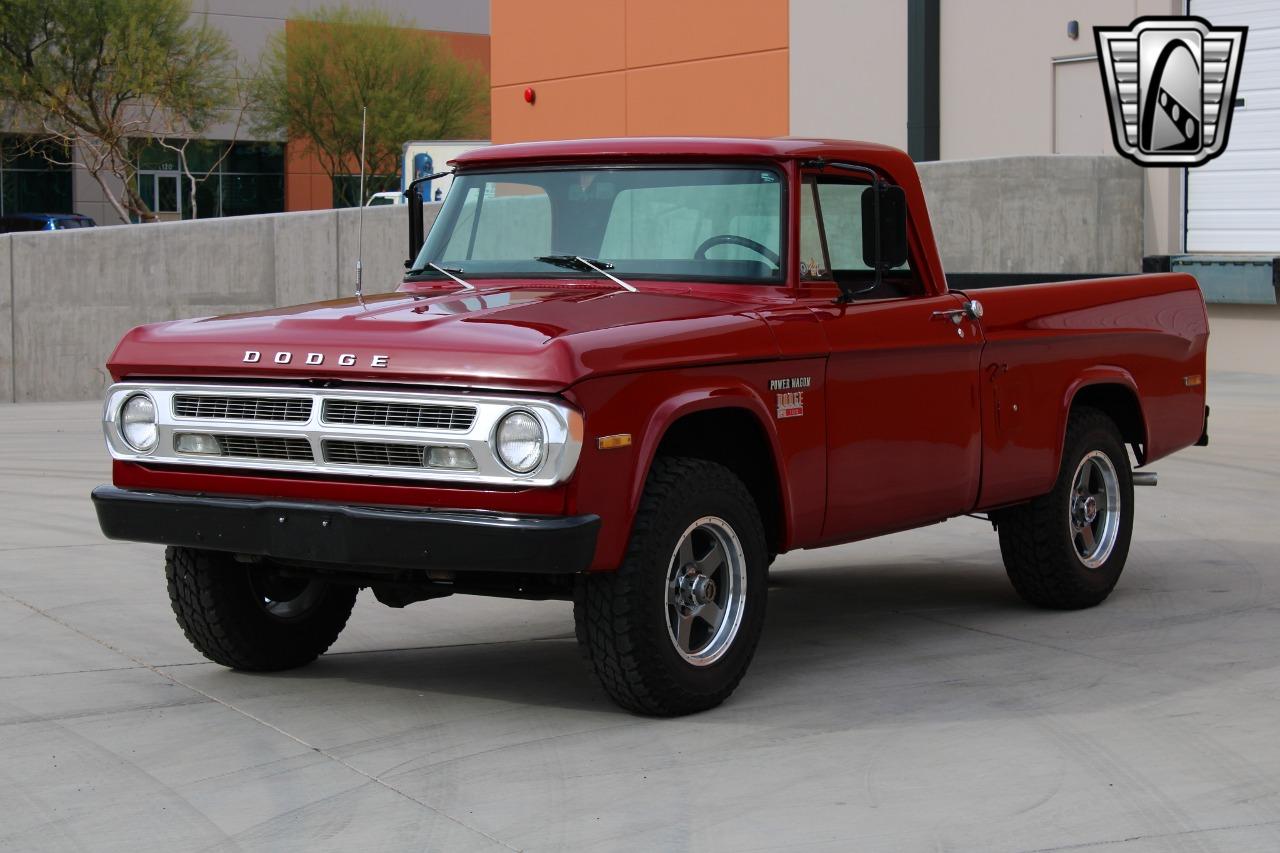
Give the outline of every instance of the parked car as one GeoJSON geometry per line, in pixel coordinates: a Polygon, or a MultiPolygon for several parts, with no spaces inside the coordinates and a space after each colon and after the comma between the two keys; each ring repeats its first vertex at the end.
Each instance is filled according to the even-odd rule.
{"type": "Polygon", "coordinates": [[[369,197],[366,206],[374,206],[397,205],[405,203],[402,191],[386,191],[375,193],[369,197]]]}
{"type": "Polygon", "coordinates": [[[20,213],[0,216],[0,233],[39,231],[50,231],[92,227],[97,224],[91,217],[76,214],[20,213]]]}
{"type": "Polygon", "coordinates": [[[700,711],[724,701],[743,678],[763,631],[769,563],[782,551],[838,545],[976,513],[992,522],[1013,588],[1035,606],[1071,610],[1101,604],[1120,578],[1133,537],[1135,484],[1152,484],[1154,474],[1132,471],[1207,439],[1205,305],[1194,278],[1184,274],[1149,274],[978,289],[952,290],[940,264],[929,215],[912,160],[900,150],[864,143],[784,139],[621,139],[501,145],[458,156],[452,189],[424,244],[420,204],[409,203],[411,265],[397,293],[226,317],[150,324],[129,331],[112,355],[103,424],[115,482],[92,493],[102,530],[109,538],[165,544],[169,599],[186,636],[210,660],[242,670],[289,670],[322,655],[343,629],[361,587],[392,608],[459,593],[573,601],[577,638],[603,688],[625,709],[662,716],[700,711]]]}

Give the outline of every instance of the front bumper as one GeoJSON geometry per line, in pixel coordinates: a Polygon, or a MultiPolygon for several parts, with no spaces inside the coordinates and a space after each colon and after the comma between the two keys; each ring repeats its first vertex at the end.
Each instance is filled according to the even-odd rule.
{"type": "Polygon", "coordinates": [[[566,574],[585,571],[592,561],[600,519],[596,516],[517,516],[471,511],[439,511],[134,491],[103,485],[93,490],[92,498],[102,531],[108,538],[233,552],[293,561],[373,570],[390,569],[566,574]]]}

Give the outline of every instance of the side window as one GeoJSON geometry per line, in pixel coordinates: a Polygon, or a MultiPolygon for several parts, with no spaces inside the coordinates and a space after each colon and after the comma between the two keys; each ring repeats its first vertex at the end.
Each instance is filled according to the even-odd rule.
{"type": "Polygon", "coordinates": [[[832,280],[853,285],[855,291],[864,284],[868,287],[857,299],[898,298],[923,294],[923,287],[908,261],[886,271],[880,287],[873,287],[874,272],[862,255],[862,194],[867,188],[867,183],[822,177],[805,181],[801,204],[801,278],[805,280],[832,280]],[[822,266],[816,269],[812,266],[811,258],[822,259],[822,266]]]}
{"type": "Polygon", "coordinates": [[[817,208],[816,183],[807,179],[800,188],[800,276],[802,280],[832,281],[831,265],[820,224],[817,208]]]}
{"type": "Polygon", "coordinates": [[[867,188],[867,184],[835,183],[820,183],[816,185],[822,212],[822,218],[832,269],[844,271],[867,271],[871,269],[864,261],[862,254],[862,231],[861,194],[867,188]]]}

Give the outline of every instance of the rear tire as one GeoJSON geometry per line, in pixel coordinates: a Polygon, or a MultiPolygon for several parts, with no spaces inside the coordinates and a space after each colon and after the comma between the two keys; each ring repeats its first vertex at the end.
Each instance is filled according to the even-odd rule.
{"type": "Polygon", "coordinates": [[[234,669],[253,671],[276,671],[295,668],[311,662],[331,646],[347,622],[359,590],[355,586],[282,576],[267,565],[238,563],[229,553],[180,547],[166,548],[166,574],[170,599],[177,620],[191,644],[209,660],[234,669]]]}
{"type": "Polygon", "coordinates": [[[616,572],[588,574],[581,579],[575,594],[575,626],[584,655],[606,692],[622,707],[637,713],[662,716],[684,715],[718,706],[734,691],[750,664],[761,632],[765,615],[767,550],[763,524],[753,499],[742,481],[722,465],[699,459],[664,457],[654,461],[623,563],[616,572]]]}
{"type": "Polygon", "coordinates": [[[1131,542],[1134,512],[1132,475],[1128,455],[1116,424],[1100,410],[1081,406],[1070,414],[1059,475],[1051,492],[1033,501],[995,513],[1002,557],[1011,582],[1020,596],[1030,604],[1053,609],[1083,609],[1105,601],[1117,582],[1124,567],[1131,542]]]}

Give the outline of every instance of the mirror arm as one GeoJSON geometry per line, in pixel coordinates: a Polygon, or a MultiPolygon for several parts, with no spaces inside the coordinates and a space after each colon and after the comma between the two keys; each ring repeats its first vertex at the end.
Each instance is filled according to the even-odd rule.
{"type": "Polygon", "coordinates": [[[425,231],[422,210],[423,201],[420,186],[424,183],[437,178],[453,174],[453,170],[446,170],[411,180],[402,193],[408,204],[409,246],[409,257],[405,263],[406,269],[411,268],[425,240],[425,231]]]}

